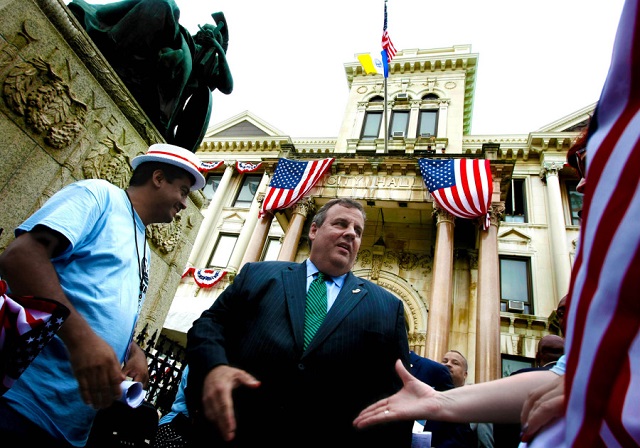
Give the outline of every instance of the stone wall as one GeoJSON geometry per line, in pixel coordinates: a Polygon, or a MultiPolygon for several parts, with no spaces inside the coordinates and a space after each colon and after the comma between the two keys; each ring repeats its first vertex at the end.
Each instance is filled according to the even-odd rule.
{"type": "MultiPolygon", "coordinates": [[[[0,160],[0,228],[5,229],[0,236],[0,251],[13,239],[13,229],[63,186],[83,178],[103,178],[125,189],[132,171],[130,161],[136,156],[145,152],[148,146],[163,139],[64,4],[56,0],[0,0],[0,82],[2,86],[0,105],[0,134],[2,138],[2,156],[0,160]]],[[[138,325],[138,331],[148,324],[149,334],[161,328],[175,293],[202,219],[203,194],[199,191],[191,193],[188,207],[171,224],[149,226],[147,235],[153,254],[150,286],[138,325]]]]}

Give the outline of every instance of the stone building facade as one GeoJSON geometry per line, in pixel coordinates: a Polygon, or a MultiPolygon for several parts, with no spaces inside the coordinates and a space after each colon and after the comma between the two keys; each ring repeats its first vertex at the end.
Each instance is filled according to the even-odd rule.
{"type": "Polygon", "coordinates": [[[367,223],[354,273],[377,283],[404,301],[411,347],[418,353],[438,361],[449,348],[461,351],[469,360],[469,382],[479,382],[493,379],[532,362],[539,338],[558,331],[554,310],[561,297],[567,292],[579,227],[580,194],[575,191],[578,176],[564,164],[568,148],[586,124],[594,104],[526,135],[470,135],[478,57],[467,44],[448,48],[400,50],[391,63],[389,78],[365,73],[356,59],[343,65],[350,94],[337,138],[294,139],[248,111],[209,128],[197,153],[203,162],[222,164],[209,173],[202,213],[204,217],[184,271],[190,268],[206,273],[225,273],[213,287],[200,287],[192,275],[183,276],[163,326],[163,333],[182,343],[193,320],[212,304],[246,262],[273,259],[303,261],[310,252],[306,235],[314,211],[333,197],[348,197],[361,201],[367,212],[367,223]],[[494,187],[488,231],[473,220],[457,218],[437,206],[425,186],[418,167],[419,158],[460,158],[490,159],[494,187]],[[334,157],[331,172],[316,185],[305,198],[291,208],[259,219],[258,211],[280,157],[297,160],[334,157]],[[258,170],[242,173],[236,162],[260,163],[258,170]]]}

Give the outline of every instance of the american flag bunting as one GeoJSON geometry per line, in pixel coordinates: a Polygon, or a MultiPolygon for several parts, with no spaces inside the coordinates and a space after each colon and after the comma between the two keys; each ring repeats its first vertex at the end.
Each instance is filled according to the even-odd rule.
{"type": "Polygon", "coordinates": [[[297,161],[280,158],[259,213],[259,217],[263,217],[268,212],[285,209],[296,203],[300,199],[313,187],[328,170],[331,166],[334,160],[333,158],[324,159],[309,161],[297,161]]]}
{"type": "Polygon", "coordinates": [[[420,171],[426,186],[438,205],[453,215],[462,218],[470,219],[484,216],[483,225],[484,230],[488,229],[488,214],[493,190],[492,179],[489,160],[473,159],[418,159],[420,171]]]}

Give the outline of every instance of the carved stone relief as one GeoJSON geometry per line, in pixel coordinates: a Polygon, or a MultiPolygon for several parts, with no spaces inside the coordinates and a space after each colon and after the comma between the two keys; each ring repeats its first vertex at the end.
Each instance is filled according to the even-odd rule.
{"type": "Polygon", "coordinates": [[[19,62],[10,69],[3,83],[3,98],[8,108],[18,115],[24,117],[27,127],[38,134],[42,135],[46,144],[54,148],[59,149],[67,146],[74,141],[84,128],[87,114],[87,105],[77,100],[71,88],[60,76],[55,73],[50,64],[40,57],[36,57],[26,62],[19,62]]]}
{"type": "Polygon", "coordinates": [[[179,242],[184,226],[182,212],[179,212],[170,224],[152,224],[147,227],[147,236],[152,243],[156,246],[161,253],[166,254],[173,252],[179,242]]]}
{"type": "Polygon", "coordinates": [[[118,145],[113,139],[109,138],[101,143],[101,147],[92,149],[83,164],[83,174],[85,178],[97,178],[106,180],[115,185],[123,189],[127,187],[132,173],[131,165],[129,156],[118,145]]]}

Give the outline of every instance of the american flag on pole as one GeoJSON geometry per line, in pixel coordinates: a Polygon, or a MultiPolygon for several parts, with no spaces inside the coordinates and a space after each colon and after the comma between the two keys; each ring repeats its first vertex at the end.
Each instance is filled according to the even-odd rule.
{"type": "Polygon", "coordinates": [[[393,58],[396,55],[397,51],[392,42],[389,35],[387,28],[388,24],[387,7],[386,0],[385,0],[384,9],[384,21],[382,39],[382,49],[386,52],[387,58],[387,62],[390,62],[393,58]]]}
{"type": "Polygon", "coordinates": [[[6,392],[15,382],[55,334],[69,315],[69,309],[57,301],[29,296],[12,296],[7,294],[7,283],[0,279],[0,381],[0,394],[6,392]]]}
{"type": "Polygon", "coordinates": [[[311,161],[297,161],[280,158],[259,213],[259,217],[263,217],[268,212],[285,209],[296,203],[300,199],[313,187],[328,170],[331,166],[334,160],[333,158],[323,159],[311,161]]]}
{"type": "Polygon", "coordinates": [[[470,219],[485,216],[482,227],[486,230],[489,224],[488,215],[493,190],[492,179],[489,160],[471,159],[418,159],[420,171],[427,188],[438,205],[455,216],[470,219]]]}

